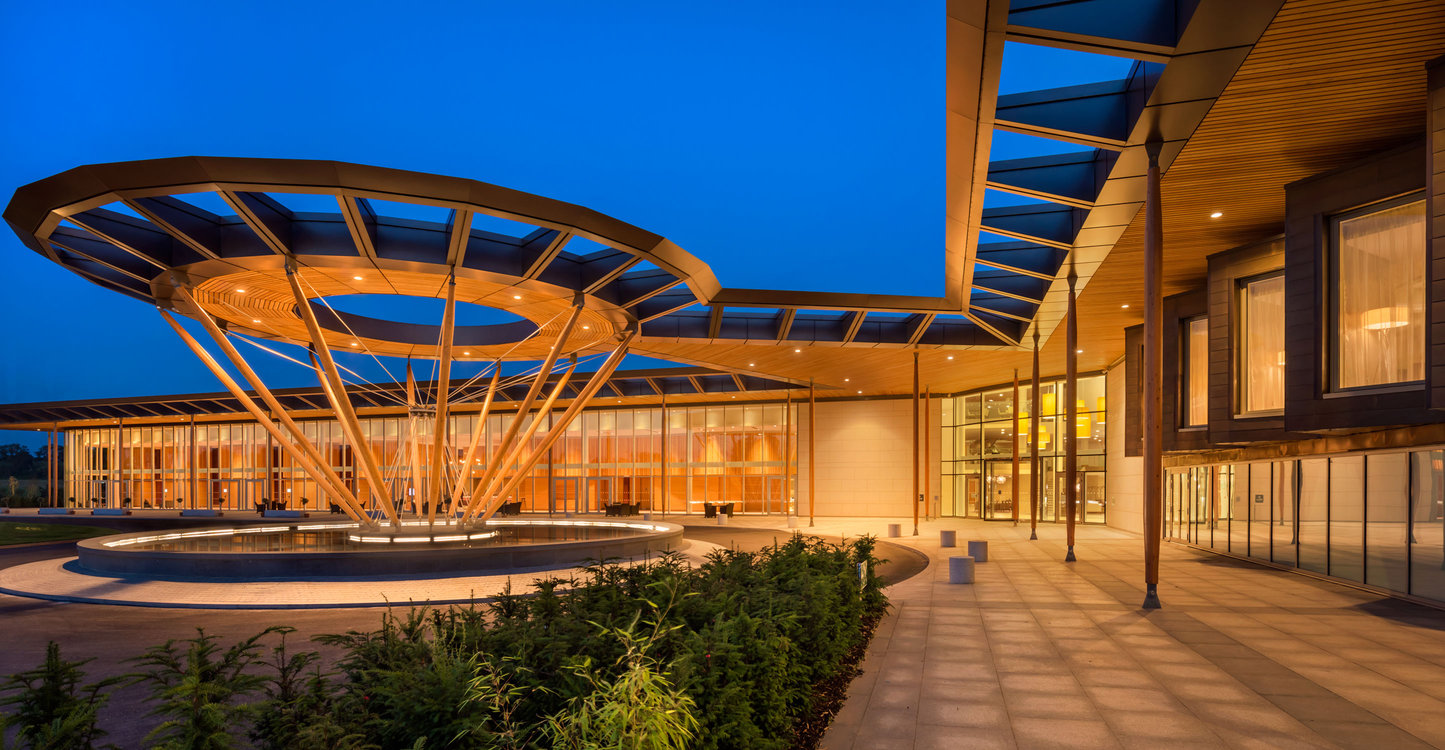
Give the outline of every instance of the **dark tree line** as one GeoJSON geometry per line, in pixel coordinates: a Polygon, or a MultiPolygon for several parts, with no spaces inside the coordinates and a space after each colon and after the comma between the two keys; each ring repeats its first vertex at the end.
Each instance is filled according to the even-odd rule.
{"type": "Polygon", "coordinates": [[[14,477],[18,479],[45,479],[47,475],[47,449],[43,446],[32,452],[24,445],[12,443],[10,444],[0,444],[0,478],[14,477]]]}

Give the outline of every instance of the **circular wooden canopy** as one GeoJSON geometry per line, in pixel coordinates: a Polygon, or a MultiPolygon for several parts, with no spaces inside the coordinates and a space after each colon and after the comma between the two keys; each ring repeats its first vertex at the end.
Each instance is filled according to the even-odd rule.
{"type": "Polygon", "coordinates": [[[319,300],[339,295],[374,294],[445,298],[452,277],[457,301],[501,309],[526,319],[517,323],[457,328],[453,359],[542,359],[555,343],[574,305],[583,309],[563,350],[577,352],[608,350],[623,331],[638,326],[638,306],[655,294],[684,287],[701,300],[718,286],[708,266],[661,237],[589,209],[472,180],[335,162],[294,160],[187,157],[80,167],[20,188],[4,216],[31,249],[102,286],[190,316],[200,316],[176,290],[185,287],[199,306],[230,330],[303,345],[313,344],[286,273],[291,266],[330,348],[431,359],[440,355],[440,326],[423,326],[336,312],[319,300]]]}

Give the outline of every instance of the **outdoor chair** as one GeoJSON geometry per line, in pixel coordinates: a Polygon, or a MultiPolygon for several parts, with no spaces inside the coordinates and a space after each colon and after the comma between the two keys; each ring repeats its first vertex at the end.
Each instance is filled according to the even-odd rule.
{"type": "Polygon", "coordinates": [[[340,506],[336,503],[330,503],[329,505],[330,513],[334,515],[338,514],[342,514],[342,510],[340,506]]]}

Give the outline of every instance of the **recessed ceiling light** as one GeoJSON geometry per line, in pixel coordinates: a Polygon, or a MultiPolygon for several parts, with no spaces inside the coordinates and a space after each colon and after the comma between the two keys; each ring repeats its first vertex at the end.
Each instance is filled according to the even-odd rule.
{"type": "Polygon", "coordinates": [[[801,352],[801,348],[795,348],[794,351],[795,353],[799,353],[801,352]]]}
{"type": "Polygon", "coordinates": [[[751,363],[750,361],[749,366],[750,367],[754,367],[755,365],[755,363],[751,363]]]}
{"type": "Polygon", "coordinates": [[[243,288],[237,288],[234,290],[238,293],[240,293],[244,294],[246,290],[243,288]]]}
{"type": "Polygon", "coordinates": [[[1210,214],[1210,218],[1215,219],[1221,218],[1223,215],[1223,213],[1219,211],[1215,211],[1210,214]]]}
{"type": "Polygon", "coordinates": [[[359,281],[363,280],[362,276],[357,275],[353,277],[353,279],[359,281]]]}
{"type": "Polygon", "coordinates": [[[464,354],[464,356],[471,356],[471,352],[469,351],[465,351],[464,354]]]}
{"type": "Polygon", "coordinates": [[[860,390],[859,389],[856,393],[861,395],[862,391],[860,390]]]}
{"type": "Polygon", "coordinates": [[[521,295],[513,295],[513,299],[515,300],[519,300],[522,298],[521,295]]]}
{"type": "Polygon", "coordinates": [[[259,319],[253,319],[253,323],[259,323],[262,321],[259,319]]]}
{"type": "Polygon", "coordinates": [[[355,342],[353,342],[349,345],[354,348],[359,346],[359,344],[355,342]]]}
{"type": "Polygon", "coordinates": [[[583,328],[583,330],[590,330],[590,326],[588,325],[584,325],[583,328]]]}
{"type": "Polygon", "coordinates": [[[1080,349],[1076,349],[1076,354],[1082,354],[1084,350],[1080,349]]]}
{"type": "Polygon", "coordinates": [[[947,360],[951,360],[950,361],[954,359],[954,356],[952,355],[948,355],[947,358],[947,360]]]}
{"type": "Polygon", "coordinates": [[[1126,303],[1121,305],[1121,309],[1129,309],[1130,305],[1126,303]]]}
{"type": "Polygon", "coordinates": [[[845,382],[850,382],[851,379],[849,378],[845,378],[845,382]]]}

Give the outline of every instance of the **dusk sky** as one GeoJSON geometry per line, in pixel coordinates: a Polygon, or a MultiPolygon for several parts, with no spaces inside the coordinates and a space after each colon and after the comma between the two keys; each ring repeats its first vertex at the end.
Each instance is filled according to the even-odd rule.
{"type": "MultiPolygon", "coordinates": [[[[0,75],[11,109],[0,125],[6,156],[0,163],[0,198],[8,202],[14,188],[81,164],[189,155],[332,159],[473,178],[588,206],[667,237],[710,264],[724,286],[935,295],[943,292],[944,3],[746,2],[722,3],[161,3],[6,3],[0,13],[0,75]]],[[[0,386],[1,403],[221,390],[150,307],[92,284],[27,250],[7,228],[0,237],[0,313],[7,322],[0,386]]],[[[1129,61],[1010,45],[1001,90],[1018,91],[1121,77],[1129,61]]],[[[994,157],[1071,148],[1016,136],[997,140],[994,157]]],[[[301,368],[270,362],[262,371],[283,386],[315,383],[301,368]]]]}

